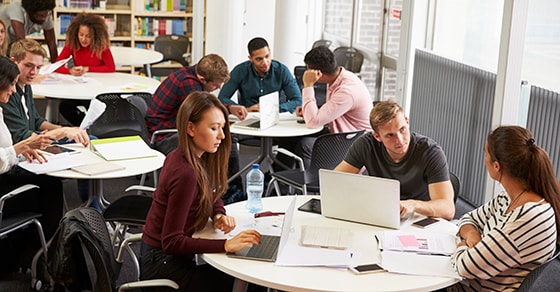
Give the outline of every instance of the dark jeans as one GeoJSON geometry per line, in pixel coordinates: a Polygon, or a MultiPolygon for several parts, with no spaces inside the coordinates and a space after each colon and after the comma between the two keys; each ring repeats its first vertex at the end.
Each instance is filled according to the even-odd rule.
{"type": "MultiPolygon", "coordinates": [[[[166,255],[160,248],[152,247],[142,242],[140,254],[140,280],[159,279],[158,278],[174,280],[180,287],[178,291],[232,291],[234,278],[218,270],[207,264],[197,266],[193,260],[193,256],[182,256],[166,255]]],[[[165,290],[160,287],[152,289],[144,289],[141,291],[177,291],[170,288],[165,290]]]]}

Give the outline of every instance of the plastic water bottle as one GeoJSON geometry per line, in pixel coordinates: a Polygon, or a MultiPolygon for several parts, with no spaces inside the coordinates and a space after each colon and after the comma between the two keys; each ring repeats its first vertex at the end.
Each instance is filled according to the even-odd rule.
{"type": "Polygon", "coordinates": [[[247,202],[246,207],[250,213],[256,213],[262,210],[262,197],[264,186],[264,175],[259,168],[259,164],[253,164],[251,170],[246,174],[246,179],[247,202]]]}

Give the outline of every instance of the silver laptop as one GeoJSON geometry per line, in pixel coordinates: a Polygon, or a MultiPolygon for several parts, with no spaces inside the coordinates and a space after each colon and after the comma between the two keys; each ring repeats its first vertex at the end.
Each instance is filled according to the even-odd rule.
{"type": "Polygon", "coordinates": [[[382,178],[358,174],[353,174],[322,169],[319,169],[319,179],[321,199],[321,212],[323,216],[338,219],[396,229],[400,229],[400,184],[398,180],[382,178]]]}
{"type": "Polygon", "coordinates": [[[233,257],[256,260],[274,262],[281,252],[288,240],[291,231],[291,227],[295,210],[296,195],[294,197],[285,213],[280,236],[264,235],[261,236],[261,241],[260,245],[254,245],[251,247],[246,247],[235,253],[228,253],[228,256],[233,257]]]}
{"type": "Polygon", "coordinates": [[[232,124],[232,127],[240,127],[250,129],[259,130],[263,130],[271,127],[279,123],[279,92],[273,92],[259,97],[259,102],[260,112],[258,118],[249,118],[243,121],[232,124]]]}

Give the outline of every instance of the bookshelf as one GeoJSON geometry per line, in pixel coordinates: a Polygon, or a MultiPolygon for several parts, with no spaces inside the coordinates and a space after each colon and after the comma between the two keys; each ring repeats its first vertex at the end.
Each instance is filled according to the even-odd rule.
{"type": "MultiPolygon", "coordinates": [[[[82,12],[92,13],[102,16],[106,21],[108,28],[112,46],[123,46],[153,49],[153,44],[156,36],[162,34],[174,34],[187,35],[192,42],[193,21],[192,0],[109,0],[105,1],[99,0],[57,0],[57,7],[53,10],[54,26],[58,47],[64,46],[66,37],[65,32],[74,16],[82,12]]],[[[118,67],[117,71],[134,73],[140,69],[139,67],[118,67]]],[[[40,34],[29,36],[40,41],[43,40],[43,36],[40,34]]],[[[172,67],[177,67],[176,64],[160,64],[157,66],[172,67]]],[[[188,56],[192,52],[186,52],[188,56]]]]}

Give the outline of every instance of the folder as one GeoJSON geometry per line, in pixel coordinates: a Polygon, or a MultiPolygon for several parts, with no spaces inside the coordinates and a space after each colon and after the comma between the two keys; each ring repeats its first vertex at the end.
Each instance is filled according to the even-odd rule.
{"type": "Polygon", "coordinates": [[[140,158],[157,156],[157,152],[149,147],[141,137],[136,135],[137,136],[128,136],[111,138],[95,139],[90,141],[91,149],[92,151],[105,159],[109,161],[140,158]]]}

